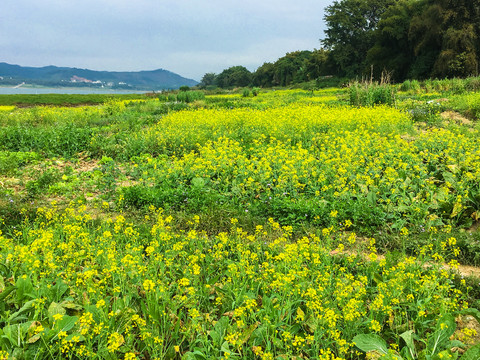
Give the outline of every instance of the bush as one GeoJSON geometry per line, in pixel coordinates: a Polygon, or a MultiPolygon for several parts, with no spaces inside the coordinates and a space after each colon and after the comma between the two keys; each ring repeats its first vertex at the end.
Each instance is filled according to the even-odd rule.
{"type": "Polygon", "coordinates": [[[468,91],[479,91],[480,89],[480,77],[473,77],[465,79],[465,89],[468,91]]]}
{"type": "Polygon", "coordinates": [[[250,97],[251,95],[251,93],[249,89],[247,88],[243,89],[243,91],[242,96],[245,97],[250,97]]]}
{"type": "Polygon", "coordinates": [[[30,197],[34,197],[42,192],[46,190],[57,181],[61,177],[57,169],[47,169],[40,173],[35,180],[31,180],[26,183],[25,187],[29,196],[30,197]]]}
{"type": "Polygon", "coordinates": [[[7,174],[13,172],[19,168],[33,161],[41,159],[40,155],[34,152],[20,152],[0,151],[0,173],[7,174]]]}
{"type": "Polygon", "coordinates": [[[182,91],[177,94],[176,100],[179,102],[190,103],[199,100],[204,100],[205,98],[205,93],[202,91],[182,91]]]}
{"type": "Polygon", "coordinates": [[[401,84],[400,89],[401,91],[417,93],[420,92],[421,88],[420,83],[416,80],[406,80],[401,84]]]}
{"type": "Polygon", "coordinates": [[[395,101],[395,91],[394,87],[388,84],[378,85],[380,84],[365,84],[355,83],[350,85],[349,89],[350,105],[357,106],[371,106],[379,104],[394,105],[395,101]]]}

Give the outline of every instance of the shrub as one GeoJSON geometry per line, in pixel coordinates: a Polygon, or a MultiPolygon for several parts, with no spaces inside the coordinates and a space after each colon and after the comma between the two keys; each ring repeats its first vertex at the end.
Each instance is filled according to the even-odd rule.
{"type": "Polygon", "coordinates": [[[0,172],[6,174],[13,172],[20,167],[25,165],[30,162],[40,159],[40,155],[34,152],[20,152],[0,151],[0,172]]]}
{"type": "Polygon", "coordinates": [[[242,96],[245,97],[250,97],[251,95],[251,93],[249,89],[247,88],[246,87],[243,91],[242,96]]]}
{"type": "Polygon", "coordinates": [[[205,98],[205,93],[202,91],[182,91],[177,94],[177,96],[176,100],[179,102],[190,103],[199,100],[204,100],[205,98]]]}
{"type": "Polygon", "coordinates": [[[465,89],[468,91],[479,91],[480,89],[480,77],[471,77],[466,79],[465,80],[465,89]]]}
{"type": "Polygon", "coordinates": [[[421,88],[420,83],[416,80],[405,80],[400,86],[400,90],[403,91],[416,93],[420,92],[421,88]]]}
{"type": "Polygon", "coordinates": [[[395,102],[395,92],[394,87],[388,84],[378,85],[380,84],[365,84],[355,83],[350,85],[349,89],[350,105],[357,106],[371,106],[379,104],[393,105],[395,102]]]}

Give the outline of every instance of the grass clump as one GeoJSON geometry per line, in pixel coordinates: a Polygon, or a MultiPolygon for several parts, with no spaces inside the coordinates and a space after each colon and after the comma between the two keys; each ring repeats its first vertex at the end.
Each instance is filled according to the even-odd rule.
{"type": "Polygon", "coordinates": [[[349,101],[350,105],[355,106],[372,106],[381,104],[390,105],[390,106],[395,104],[395,89],[392,85],[386,84],[370,84],[354,83],[349,86],[349,101]]]}

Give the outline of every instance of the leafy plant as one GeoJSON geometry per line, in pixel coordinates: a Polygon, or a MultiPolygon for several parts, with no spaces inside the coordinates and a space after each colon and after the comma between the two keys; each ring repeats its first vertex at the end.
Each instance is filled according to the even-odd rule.
{"type": "Polygon", "coordinates": [[[386,84],[378,85],[380,84],[368,84],[354,83],[349,86],[349,93],[350,105],[355,106],[372,106],[380,104],[393,105],[395,104],[395,89],[392,85],[386,84]]]}
{"type": "MultiPolygon", "coordinates": [[[[415,343],[416,336],[413,330],[408,330],[398,336],[405,342],[405,347],[398,353],[388,349],[386,341],[376,334],[361,334],[354,337],[353,341],[358,348],[367,353],[373,353],[377,354],[379,359],[415,360],[420,359],[430,360],[451,359],[470,360],[480,358],[480,344],[471,347],[459,358],[457,353],[452,352],[452,348],[466,346],[458,340],[449,340],[455,331],[456,327],[455,319],[451,314],[447,314],[438,320],[437,324],[433,332],[427,338],[425,349],[418,352],[415,343]]],[[[474,309],[464,310],[464,313],[471,313],[480,319],[478,310],[474,309]]]]}

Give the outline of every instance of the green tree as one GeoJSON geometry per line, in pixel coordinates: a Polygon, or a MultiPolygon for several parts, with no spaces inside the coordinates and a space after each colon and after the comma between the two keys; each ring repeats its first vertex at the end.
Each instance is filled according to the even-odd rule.
{"type": "Polygon", "coordinates": [[[214,73],[206,73],[202,78],[200,84],[198,85],[202,88],[206,88],[208,86],[214,85],[215,83],[216,74],[214,73]]]}
{"type": "Polygon", "coordinates": [[[373,47],[375,40],[374,33],[381,16],[388,7],[395,0],[342,0],[338,1],[334,1],[332,5],[326,7],[324,19],[327,25],[325,32],[326,37],[322,40],[322,44],[330,51],[334,62],[336,64],[339,75],[354,76],[362,74],[368,66],[366,63],[366,55],[368,50],[373,47]]]}
{"type": "Polygon", "coordinates": [[[402,81],[407,78],[411,67],[415,59],[413,44],[409,38],[410,22],[412,17],[420,12],[422,4],[417,0],[400,0],[386,9],[378,23],[375,33],[375,45],[367,52],[367,63],[374,66],[374,74],[378,77],[383,70],[388,70],[396,81],[402,81]]]}
{"type": "Polygon", "coordinates": [[[435,76],[440,77],[465,76],[478,74],[478,66],[480,54],[480,47],[479,43],[480,35],[480,5],[479,1],[463,0],[422,0],[423,5],[422,12],[412,18],[410,29],[410,40],[415,44],[414,48],[416,60],[412,67],[411,76],[416,77],[424,77],[435,76]]]}
{"type": "Polygon", "coordinates": [[[333,70],[330,62],[329,51],[322,48],[318,50],[316,48],[305,61],[305,68],[307,80],[314,80],[321,76],[330,75],[332,74],[333,70]]]}
{"type": "Polygon", "coordinates": [[[215,83],[220,87],[224,88],[233,87],[242,87],[250,85],[252,78],[252,74],[249,70],[242,66],[234,66],[229,68],[222,71],[222,73],[218,74],[215,79],[215,83]]]}
{"type": "Polygon", "coordinates": [[[440,2],[443,8],[443,34],[442,49],[434,65],[433,74],[437,76],[447,76],[451,77],[455,76],[464,77],[471,75],[478,75],[478,69],[480,56],[480,4],[478,1],[466,0],[457,0],[455,2],[444,0],[440,2]]]}
{"type": "Polygon", "coordinates": [[[289,53],[282,57],[277,60],[274,64],[274,73],[273,84],[281,86],[287,86],[293,83],[297,83],[302,82],[307,80],[306,62],[309,58],[311,54],[311,51],[305,51],[297,51],[289,53]]]}
{"type": "Polygon", "coordinates": [[[442,47],[444,10],[439,2],[435,0],[433,1],[428,0],[422,2],[424,5],[421,12],[412,18],[409,31],[409,38],[414,45],[415,60],[411,68],[409,75],[413,78],[427,78],[431,76],[433,67],[442,47]]]}
{"type": "Polygon", "coordinates": [[[266,62],[258,68],[257,69],[253,74],[252,81],[254,86],[267,87],[272,87],[273,85],[274,72],[275,70],[274,64],[267,62],[266,62]]]}

